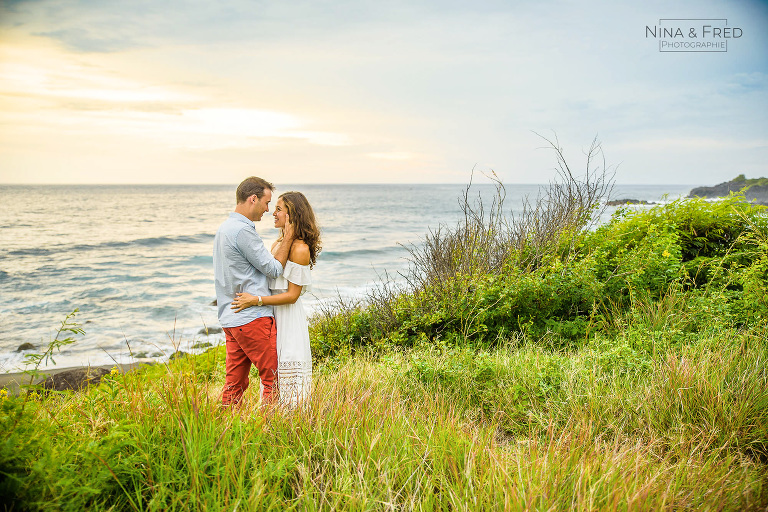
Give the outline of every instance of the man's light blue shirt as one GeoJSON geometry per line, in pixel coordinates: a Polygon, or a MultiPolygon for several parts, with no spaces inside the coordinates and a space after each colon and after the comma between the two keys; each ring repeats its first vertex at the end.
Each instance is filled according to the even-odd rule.
{"type": "Polygon", "coordinates": [[[253,222],[240,213],[232,212],[219,228],[215,236],[213,256],[215,287],[218,309],[218,317],[222,327],[235,327],[244,325],[258,318],[273,316],[272,306],[253,306],[236,313],[230,308],[236,292],[246,292],[256,296],[269,296],[268,278],[276,278],[283,274],[283,266],[270,253],[257,233],[253,222]]]}

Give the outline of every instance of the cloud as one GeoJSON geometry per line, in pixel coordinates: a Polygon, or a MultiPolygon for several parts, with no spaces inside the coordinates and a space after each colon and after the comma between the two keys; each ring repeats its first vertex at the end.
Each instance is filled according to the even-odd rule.
{"type": "Polygon", "coordinates": [[[218,149],[232,147],[246,147],[273,143],[282,139],[299,139],[311,144],[337,146],[349,145],[351,138],[344,134],[307,130],[307,122],[295,116],[281,112],[276,112],[252,109],[237,109],[203,108],[183,111],[180,116],[162,120],[164,127],[153,127],[153,132],[165,132],[170,141],[179,141],[174,144],[203,149],[218,149]]]}
{"type": "Polygon", "coordinates": [[[416,157],[414,154],[409,152],[389,152],[385,153],[368,153],[367,155],[372,158],[376,159],[393,160],[410,160],[416,157]]]}
{"type": "Polygon", "coordinates": [[[690,137],[679,136],[657,139],[643,139],[629,142],[625,142],[614,145],[614,149],[656,150],[684,149],[689,150],[708,151],[719,150],[736,151],[758,149],[765,149],[768,145],[768,138],[764,139],[744,139],[722,138],[690,137]]]}
{"type": "Polygon", "coordinates": [[[758,71],[749,73],[737,73],[731,76],[723,88],[721,92],[729,95],[757,93],[766,93],[768,90],[768,74],[758,71]]]}
{"type": "Polygon", "coordinates": [[[63,43],[69,48],[75,51],[82,52],[97,52],[110,53],[143,46],[136,42],[135,38],[122,38],[109,34],[105,35],[97,34],[93,34],[90,30],[73,28],[46,32],[39,32],[34,35],[41,36],[57,40],[63,43]]]}
{"type": "MultiPolygon", "coordinates": [[[[65,136],[93,140],[109,138],[132,147],[162,146],[169,150],[210,151],[238,148],[252,148],[261,149],[283,145],[288,141],[317,146],[343,146],[352,144],[352,138],[344,133],[316,127],[318,123],[305,116],[274,109],[256,108],[246,105],[251,99],[225,106],[216,96],[208,95],[206,85],[195,87],[156,83],[150,76],[129,76],[111,67],[75,54],[62,53],[55,45],[43,44],[33,38],[28,44],[5,48],[0,63],[0,149],[15,143],[17,148],[24,146],[23,137],[34,137],[39,145],[65,136]]],[[[141,158],[142,150],[138,150],[135,158],[141,158]]]]}
{"type": "Polygon", "coordinates": [[[117,105],[160,104],[181,104],[200,101],[201,97],[177,87],[170,87],[125,76],[110,69],[61,52],[58,48],[47,45],[21,45],[4,48],[0,65],[0,92],[5,98],[10,97],[43,100],[50,106],[83,105],[83,110],[93,110],[98,108],[111,109],[117,105]]]}

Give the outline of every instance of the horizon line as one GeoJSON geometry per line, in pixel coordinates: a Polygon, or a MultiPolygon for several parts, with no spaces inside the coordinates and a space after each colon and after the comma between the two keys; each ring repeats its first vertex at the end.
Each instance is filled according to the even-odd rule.
{"type": "MultiPolygon", "coordinates": [[[[180,186],[184,187],[195,186],[226,186],[237,185],[237,182],[227,183],[110,183],[68,183],[64,182],[48,183],[32,183],[0,182],[0,186],[180,186]]],[[[334,182],[330,183],[310,182],[286,182],[287,185],[336,186],[348,186],[352,185],[369,186],[414,185],[473,185],[494,185],[494,182],[482,183],[450,182],[352,182],[334,182]]],[[[670,183],[648,182],[645,183],[613,182],[617,185],[651,185],[688,186],[690,185],[699,186],[695,183],[670,183]]],[[[553,182],[503,182],[502,180],[501,185],[549,185],[553,182]]],[[[277,184],[275,188],[281,188],[277,184]]]]}

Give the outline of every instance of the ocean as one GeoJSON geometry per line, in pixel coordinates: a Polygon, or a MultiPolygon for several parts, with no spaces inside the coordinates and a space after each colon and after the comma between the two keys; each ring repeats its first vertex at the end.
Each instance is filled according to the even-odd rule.
{"type": "MultiPolygon", "coordinates": [[[[223,341],[223,334],[204,335],[201,329],[217,327],[212,261],[212,243],[217,228],[233,209],[236,184],[223,186],[199,185],[0,185],[0,373],[24,370],[24,353],[16,351],[22,343],[32,343],[38,352],[48,345],[65,316],[77,308],[76,320],[86,332],[54,357],[57,367],[135,362],[137,357],[163,360],[176,351],[197,352],[223,341]]],[[[462,216],[459,204],[465,185],[282,185],[276,191],[301,190],[313,206],[322,230],[323,248],[313,272],[313,291],[303,299],[311,314],[323,303],[341,297],[358,297],[386,276],[395,281],[408,264],[406,245],[418,245],[425,235],[441,225],[453,226],[462,216]]],[[[691,185],[616,185],[610,198],[631,198],[649,201],[671,200],[689,193],[691,185]]],[[[535,198],[539,185],[506,185],[505,211],[519,212],[525,195],[535,198]]],[[[277,236],[269,213],[255,226],[268,247],[277,236]]],[[[491,197],[495,188],[490,184],[472,185],[471,196],[491,197]]]]}

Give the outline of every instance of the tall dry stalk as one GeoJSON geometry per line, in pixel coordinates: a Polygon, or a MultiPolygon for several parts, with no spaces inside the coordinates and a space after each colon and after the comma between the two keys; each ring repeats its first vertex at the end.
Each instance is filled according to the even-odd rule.
{"type": "Polygon", "coordinates": [[[463,218],[455,227],[440,226],[426,235],[421,246],[408,246],[411,265],[404,277],[413,290],[441,288],[457,276],[498,275],[508,271],[511,266],[525,272],[533,271],[558,250],[567,261],[575,252],[579,234],[590,227],[600,218],[613,185],[614,169],[607,166],[600,142],[595,137],[586,153],[586,164],[583,176],[578,176],[572,171],[556,136],[553,140],[539,135],[556,154],[557,176],[533,200],[525,196],[520,214],[505,213],[504,204],[507,193],[504,185],[494,172],[487,177],[495,184],[495,192],[488,209],[479,194],[475,197],[471,195],[472,181],[466,188],[460,200],[463,218]]]}

